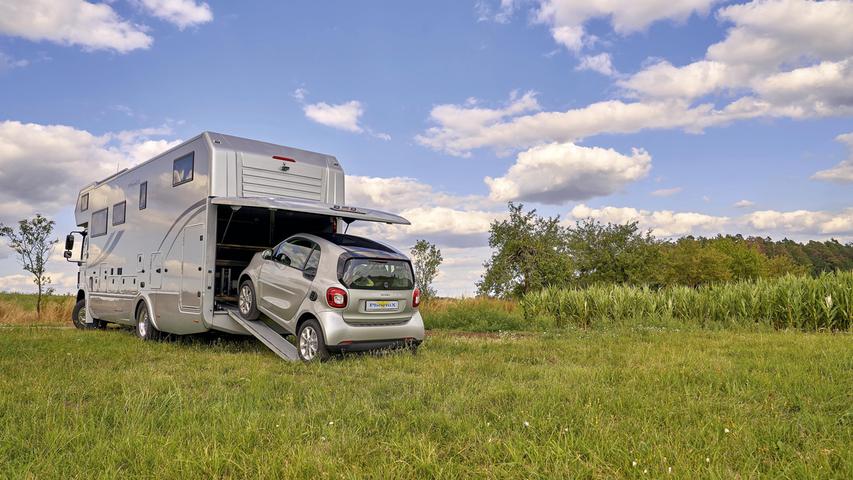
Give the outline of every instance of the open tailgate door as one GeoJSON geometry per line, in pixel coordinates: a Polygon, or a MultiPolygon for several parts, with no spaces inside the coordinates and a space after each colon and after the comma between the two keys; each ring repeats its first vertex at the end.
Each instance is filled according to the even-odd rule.
{"type": "Polygon", "coordinates": [[[394,214],[372,209],[331,204],[321,202],[306,200],[288,199],[272,197],[212,197],[211,203],[217,205],[225,205],[266,208],[329,216],[342,218],[345,222],[350,223],[356,220],[374,222],[409,225],[409,220],[394,214]]]}

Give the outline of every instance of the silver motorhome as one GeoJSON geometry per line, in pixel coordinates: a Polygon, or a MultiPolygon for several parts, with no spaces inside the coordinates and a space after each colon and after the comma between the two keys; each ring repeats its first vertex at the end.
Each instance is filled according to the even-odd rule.
{"type": "Polygon", "coordinates": [[[212,330],[256,336],[285,359],[295,357],[295,351],[280,335],[288,333],[281,325],[247,321],[235,313],[241,273],[255,254],[298,232],[338,232],[354,220],[408,224],[403,217],[375,210],[344,206],[344,172],[338,160],[332,156],[211,132],[206,132],[146,162],[84,187],[79,193],[75,211],[76,225],[81,228],[66,240],[66,259],[79,262],[77,299],[84,304],[75,320],[87,325],[101,325],[106,322],[136,326],[140,309],[147,308],[153,324],[161,331],[176,334],[193,334],[212,330]]]}

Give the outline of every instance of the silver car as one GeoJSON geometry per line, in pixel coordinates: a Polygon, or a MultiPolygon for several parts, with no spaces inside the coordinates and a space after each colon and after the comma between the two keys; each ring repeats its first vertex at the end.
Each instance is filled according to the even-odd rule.
{"type": "Polygon", "coordinates": [[[299,354],[303,361],[326,360],[333,353],[407,347],[415,351],[424,338],[424,324],[418,311],[420,292],[415,286],[411,263],[404,254],[390,247],[371,240],[351,235],[327,233],[323,234],[299,234],[291,236],[273,248],[257,253],[240,277],[239,312],[246,319],[255,320],[262,314],[296,335],[299,354]]]}

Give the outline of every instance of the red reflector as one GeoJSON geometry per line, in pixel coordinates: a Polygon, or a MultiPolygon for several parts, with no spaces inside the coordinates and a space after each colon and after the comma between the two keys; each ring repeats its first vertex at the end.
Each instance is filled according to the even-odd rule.
{"type": "Polygon", "coordinates": [[[271,158],[278,160],[292,162],[296,163],[296,160],[292,158],[280,156],[274,156],[271,158]]]}
{"type": "Polygon", "coordinates": [[[350,340],[346,340],[341,342],[340,341],[339,345],[350,345],[354,342],[350,340]]]}

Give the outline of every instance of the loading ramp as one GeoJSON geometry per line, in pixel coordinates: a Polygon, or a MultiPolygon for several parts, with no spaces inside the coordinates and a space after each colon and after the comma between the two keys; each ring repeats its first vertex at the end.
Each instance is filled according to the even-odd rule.
{"type": "Polygon", "coordinates": [[[249,332],[276,354],[283,359],[287,361],[299,361],[298,349],[272,328],[260,320],[245,320],[234,308],[228,308],[227,310],[230,317],[245,328],[249,332]]]}

